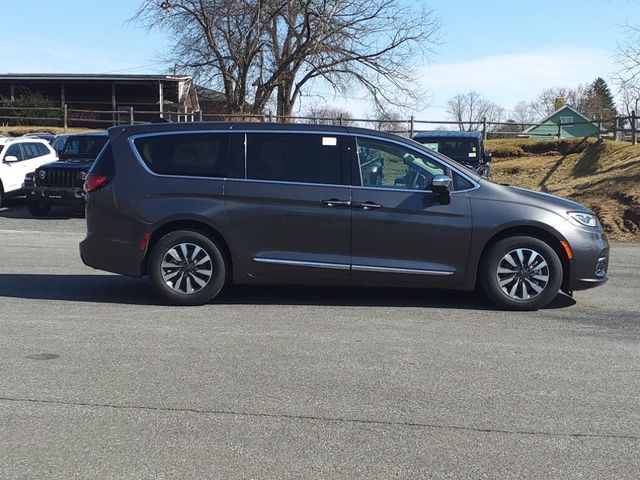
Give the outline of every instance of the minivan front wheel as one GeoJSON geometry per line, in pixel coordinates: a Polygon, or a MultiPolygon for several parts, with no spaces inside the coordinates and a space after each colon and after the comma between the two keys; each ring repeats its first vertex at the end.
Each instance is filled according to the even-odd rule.
{"type": "Polygon", "coordinates": [[[208,237],[198,232],[185,230],[170,233],[164,236],[156,243],[151,252],[148,261],[148,271],[152,284],[164,300],[171,304],[178,305],[199,305],[206,304],[218,295],[224,286],[226,275],[226,268],[223,256],[219,247],[208,237]]]}
{"type": "Polygon", "coordinates": [[[531,310],[541,308],[550,303],[556,296],[561,286],[563,272],[561,262],[556,252],[546,243],[538,238],[526,236],[511,236],[503,239],[495,243],[486,254],[481,265],[480,277],[482,289],[489,299],[500,307],[513,310],[531,310]]]}

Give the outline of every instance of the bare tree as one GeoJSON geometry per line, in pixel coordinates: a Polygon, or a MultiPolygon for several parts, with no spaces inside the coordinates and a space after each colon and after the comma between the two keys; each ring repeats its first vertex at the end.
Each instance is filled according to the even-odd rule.
{"type": "Polygon", "coordinates": [[[591,85],[580,84],[574,88],[556,86],[543,90],[532,103],[532,107],[539,117],[547,117],[556,110],[556,99],[560,97],[564,98],[566,104],[571,106],[581,112],[586,112],[593,96],[591,85]]]}
{"type": "Polygon", "coordinates": [[[308,122],[312,124],[323,125],[334,125],[339,124],[341,120],[343,125],[350,124],[353,117],[349,111],[341,108],[329,106],[311,106],[305,111],[305,116],[312,117],[308,122]]]}
{"type": "Polygon", "coordinates": [[[618,80],[623,83],[627,82],[632,83],[640,79],[640,27],[630,24],[626,24],[624,28],[625,40],[618,43],[616,54],[616,62],[620,68],[618,74],[618,80]]]}
{"type": "Polygon", "coordinates": [[[638,114],[640,114],[640,79],[632,79],[620,83],[619,88],[618,95],[621,113],[629,117],[631,116],[634,111],[638,114]]]}
{"type": "Polygon", "coordinates": [[[630,118],[633,111],[639,114],[640,102],[640,28],[629,24],[624,27],[626,39],[618,44],[616,56],[616,63],[618,64],[619,70],[615,78],[615,82],[618,87],[618,98],[622,113],[630,118]]]}
{"type": "Polygon", "coordinates": [[[510,119],[515,123],[521,125],[526,129],[528,125],[535,123],[540,117],[536,112],[535,108],[531,102],[521,101],[514,105],[510,119]]]}
{"type": "Polygon", "coordinates": [[[458,126],[461,131],[466,131],[478,130],[482,127],[482,123],[484,118],[489,122],[499,122],[502,118],[504,110],[499,106],[493,102],[484,98],[478,92],[472,91],[465,94],[457,94],[453,99],[449,100],[447,112],[452,119],[459,124],[458,126]]]}
{"type": "Polygon", "coordinates": [[[181,71],[192,73],[197,78],[223,90],[230,111],[261,113],[272,97],[276,95],[277,114],[282,117],[290,115],[304,88],[314,82],[323,82],[336,92],[343,93],[356,86],[363,87],[377,104],[400,104],[415,101],[420,93],[415,88],[413,67],[427,55],[438,39],[439,24],[433,12],[419,2],[409,3],[398,0],[144,0],[134,20],[150,28],[157,28],[170,32],[175,43],[167,59],[181,71]]]}
{"type": "Polygon", "coordinates": [[[407,125],[402,120],[402,116],[399,112],[391,110],[392,109],[386,108],[377,110],[375,113],[368,115],[368,118],[372,118],[376,119],[372,123],[373,128],[382,131],[394,133],[401,133],[405,131],[407,125]]]}

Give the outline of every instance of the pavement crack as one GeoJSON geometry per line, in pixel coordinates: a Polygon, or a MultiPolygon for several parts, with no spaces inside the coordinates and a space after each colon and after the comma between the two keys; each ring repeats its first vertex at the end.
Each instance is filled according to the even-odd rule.
{"type": "Polygon", "coordinates": [[[8,402],[41,404],[131,410],[188,413],[245,417],[283,419],[309,421],[344,423],[386,426],[393,426],[436,429],[441,430],[466,431],[470,432],[553,437],[588,438],[634,440],[640,440],[640,436],[615,434],[549,432],[530,430],[484,428],[431,423],[362,419],[274,413],[246,412],[240,411],[206,409],[183,407],[162,407],[84,402],[6,397],[0,397],[0,401],[8,402]]]}

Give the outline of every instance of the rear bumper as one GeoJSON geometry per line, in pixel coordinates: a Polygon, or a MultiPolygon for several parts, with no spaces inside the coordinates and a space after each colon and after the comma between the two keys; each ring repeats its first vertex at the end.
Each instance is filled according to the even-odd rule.
{"type": "Polygon", "coordinates": [[[116,238],[107,238],[96,236],[89,230],[85,239],[79,244],[81,260],[88,266],[97,269],[120,274],[136,277],[142,277],[142,267],[144,256],[144,249],[140,249],[137,244],[116,238]]]}

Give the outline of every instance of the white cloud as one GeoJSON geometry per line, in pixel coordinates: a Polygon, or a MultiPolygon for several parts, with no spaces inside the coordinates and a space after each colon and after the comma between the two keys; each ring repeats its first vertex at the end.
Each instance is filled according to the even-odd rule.
{"type": "Polygon", "coordinates": [[[532,99],[544,89],[556,85],[573,87],[580,83],[592,82],[598,75],[607,78],[614,70],[612,54],[602,49],[575,47],[561,47],[543,51],[502,54],[485,57],[463,62],[440,64],[422,67],[419,71],[423,86],[434,96],[433,106],[421,112],[421,116],[444,118],[447,101],[458,93],[462,93],[474,90],[507,109],[511,108],[519,101],[532,99]]]}

